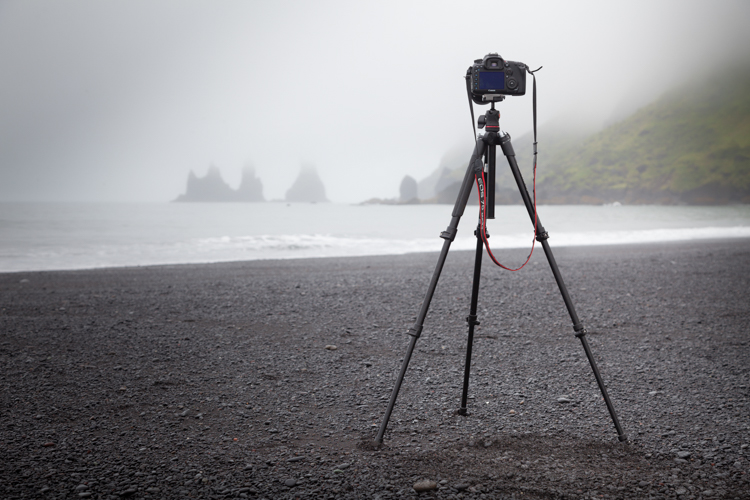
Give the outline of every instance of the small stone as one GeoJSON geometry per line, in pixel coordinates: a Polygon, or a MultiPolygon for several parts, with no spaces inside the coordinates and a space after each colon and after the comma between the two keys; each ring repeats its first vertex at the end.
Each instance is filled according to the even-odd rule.
{"type": "Polygon", "coordinates": [[[87,492],[82,492],[78,494],[78,497],[82,498],[86,498],[91,496],[93,494],[89,491],[85,491],[87,492]]]}
{"type": "Polygon", "coordinates": [[[85,484],[80,484],[74,489],[77,491],[87,490],[88,488],[89,487],[85,484]]]}
{"type": "Polygon", "coordinates": [[[297,483],[295,479],[289,478],[284,481],[285,486],[290,487],[290,488],[296,486],[297,483]]]}
{"type": "Polygon", "coordinates": [[[459,483],[453,486],[458,492],[463,491],[469,488],[469,484],[459,483]]]}
{"type": "Polygon", "coordinates": [[[738,461],[735,461],[737,462],[733,462],[735,463],[733,464],[735,468],[741,468],[742,466],[742,462],[738,461]]]}
{"type": "Polygon", "coordinates": [[[434,490],[438,487],[436,482],[431,480],[422,480],[414,483],[413,488],[417,493],[422,492],[434,490]]]}
{"type": "Polygon", "coordinates": [[[55,446],[55,443],[53,442],[47,442],[43,444],[43,447],[50,447],[55,446]]]}
{"type": "Polygon", "coordinates": [[[708,490],[704,490],[702,493],[703,496],[712,496],[714,494],[713,490],[709,489],[708,490]]]}
{"type": "Polygon", "coordinates": [[[298,462],[304,459],[304,457],[302,456],[295,456],[288,459],[287,458],[287,462],[298,462]]]}
{"type": "Polygon", "coordinates": [[[685,459],[689,458],[691,455],[691,453],[687,451],[679,451],[677,454],[678,458],[685,459]]]}
{"type": "Polygon", "coordinates": [[[160,491],[159,488],[155,487],[151,487],[146,489],[146,492],[151,493],[157,493],[160,491]]]}
{"type": "Polygon", "coordinates": [[[325,349],[330,350],[337,350],[337,346],[335,345],[327,345],[326,344],[325,349]]]}
{"type": "Polygon", "coordinates": [[[681,487],[676,488],[675,493],[678,495],[683,495],[687,493],[687,489],[685,487],[679,486],[681,487]]]}
{"type": "Polygon", "coordinates": [[[559,397],[558,396],[557,402],[560,403],[570,403],[571,401],[571,400],[570,396],[564,395],[559,397]]]}
{"type": "Polygon", "coordinates": [[[350,467],[351,464],[349,463],[343,463],[336,466],[334,467],[337,469],[344,470],[350,467]]]}

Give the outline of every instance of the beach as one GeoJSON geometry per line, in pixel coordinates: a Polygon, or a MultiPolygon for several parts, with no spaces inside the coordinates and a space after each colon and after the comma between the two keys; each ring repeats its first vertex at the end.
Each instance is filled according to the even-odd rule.
{"type": "MultiPolygon", "coordinates": [[[[0,493],[5,498],[620,498],[747,498],[750,494],[750,239],[736,239],[556,248],[549,240],[628,440],[620,442],[541,248],[521,272],[500,271],[484,256],[467,416],[456,415],[461,395],[474,251],[450,252],[381,447],[373,443],[410,338],[407,333],[420,309],[438,254],[275,260],[0,274],[0,366],[2,371],[0,493]],[[412,486],[425,479],[436,487],[420,494],[412,486]]],[[[516,266],[526,260],[527,248],[497,251],[500,260],[516,266]]]]}

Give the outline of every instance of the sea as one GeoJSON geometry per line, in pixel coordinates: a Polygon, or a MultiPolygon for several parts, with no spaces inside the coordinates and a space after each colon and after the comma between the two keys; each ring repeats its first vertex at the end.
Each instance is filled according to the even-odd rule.
{"type": "MultiPolygon", "coordinates": [[[[443,241],[439,235],[449,224],[453,207],[449,205],[361,205],[357,204],[264,202],[260,203],[0,203],[0,272],[89,269],[94,268],[256,260],[382,255],[440,251],[443,241]]],[[[750,238],[750,205],[714,206],[631,206],[615,204],[600,206],[578,205],[539,205],[538,215],[549,235],[551,247],[585,245],[610,245],[724,238],[750,238]]],[[[523,206],[496,206],[496,219],[488,221],[492,249],[531,247],[533,226],[523,206]]],[[[478,207],[470,205],[466,208],[451,250],[473,250],[476,244],[473,232],[477,225],[478,207]]]]}

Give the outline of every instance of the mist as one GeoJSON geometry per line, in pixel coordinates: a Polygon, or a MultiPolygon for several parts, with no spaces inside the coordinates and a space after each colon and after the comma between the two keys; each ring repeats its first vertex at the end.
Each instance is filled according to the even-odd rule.
{"type": "MultiPolygon", "coordinates": [[[[167,202],[184,192],[189,171],[202,177],[213,162],[233,188],[239,185],[242,167],[250,162],[264,185],[264,199],[282,199],[305,163],[315,165],[331,202],[358,202],[373,197],[394,198],[405,174],[421,180],[432,172],[449,149],[473,141],[463,74],[473,61],[491,51],[541,70],[538,74],[538,122],[560,121],[597,128],[628,115],[674,86],[711,75],[722,78],[719,68],[748,59],[750,4],[744,1],[510,2],[288,1],[236,2],[137,1],[107,2],[8,1],[0,3],[0,110],[0,201],[90,201],[167,202]]],[[[500,105],[502,128],[516,138],[531,130],[531,78],[526,96],[510,98],[500,105]]],[[[543,169],[543,135],[539,165],[543,169]]]]}

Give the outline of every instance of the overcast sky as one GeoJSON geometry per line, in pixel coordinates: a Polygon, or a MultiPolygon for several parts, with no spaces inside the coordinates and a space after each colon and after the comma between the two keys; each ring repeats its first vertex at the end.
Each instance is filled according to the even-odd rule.
{"type": "MultiPolygon", "coordinates": [[[[432,173],[446,150],[461,143],[471,147],[471,126],[463,76],[473,60],[491,52],[544,69],[538,73],[540,122],[556,119],[606,121],[620,110],[642,106],[676,83],[710,73],[713,60],[730,61],[750,48],[749,1],[457,1],[166,1],[0,1],[0,201],[169,201],[184,192],[189,170],[202,177],[213,162],[232,187],[239,185],[241,166],[250,162],[263,182],[265,199],[283,198],[303,163],[315,164],[333,202],[357,202],[372,197],[395,197],[404,174],[421,179],[432,173]]],[[[516,139],[531,129],[531,84],[527,96],[510,98],[501,104],[501,126],[516,139]]]]}

